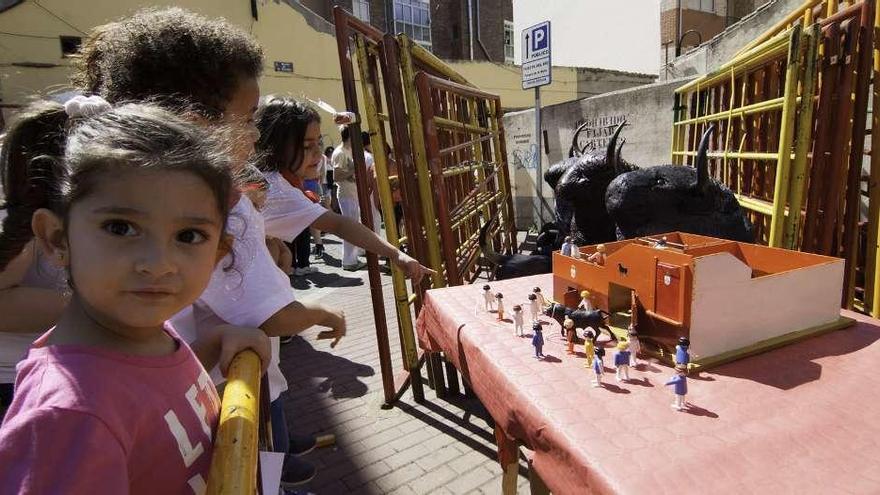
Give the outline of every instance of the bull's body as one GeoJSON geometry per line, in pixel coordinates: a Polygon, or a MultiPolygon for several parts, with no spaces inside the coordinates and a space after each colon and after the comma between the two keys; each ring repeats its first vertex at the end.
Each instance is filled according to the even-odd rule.
{"type": "MultiPolygon", "coordinates": [[[[544,314],[556,320],[562,326],[565,318],[567,317],[573,320],[576,328],[580,328],[584,329],[588,327],[595,329],[594,341],[597,339],[601,329],[607,331],[610,337],[615,340],[618,340],[607,324],[607,318],[611,315],[603,310],[595,310],[591,311],[581,310],[573,310],[563,305],[557,303],[553,303],[546,308],[544,314]]],[[[564,329],[561,332],[564,337],[564,329]]]]}

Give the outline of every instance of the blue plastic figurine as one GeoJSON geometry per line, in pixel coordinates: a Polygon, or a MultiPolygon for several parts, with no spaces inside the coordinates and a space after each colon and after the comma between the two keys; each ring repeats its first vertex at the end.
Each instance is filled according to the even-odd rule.
{"type": "Polygon", "coordinates": [[[668,386],[671,385],[674,387],[675,401],[671,406],[673,408],[680,411],[686,408],[685,397],[687,393],[687,380],[686,376],[687,372],[687,365],[676,365],[675,370],[676,374],[664,384],[668,386]]]}
{"type": "Polygon", "coordinates": [[[616,371],[616,379],[618,382],[623,381],[629,381],[629,372],[630,358],[629,343],[622,341],[617,343],[617,350],[614,355],[614,363],[616,371]]]}
{"type": "Polygon", "coordinates": [[[689,340],[685,337],[679,337],[678,344],[675,349],[675,365],[684,365],[686,368],[689,363],[690,357],[688,352],[689,346],[689,340]]]}
{"type": "Polygon", "coordinates": [[[596,346],[594,350],[594,358],[592,362],[592,367],[595,375],[593,381],[592,380],[593,387],[601,387],[601,378],[604,371],[604,363],[603,359],[605,354],[605,351],[603,347],[596,346]]]}
{"type": "Polygon", "coordinates": [[[538,359],[542,359],[546,356],[543,355],[542,348],[544,344],[544,341],[542,333],[542,327],[540,323],[534,323],[532,329],[533,331],[532,344],[535,348],[535,357],[538,359]]]}
{"type": "Polygon", "coordinates": [[[575,249],[575,246],[570,236],[566,236],[561,247],[561,253],[562,255],[571,257],[575,249]]]}

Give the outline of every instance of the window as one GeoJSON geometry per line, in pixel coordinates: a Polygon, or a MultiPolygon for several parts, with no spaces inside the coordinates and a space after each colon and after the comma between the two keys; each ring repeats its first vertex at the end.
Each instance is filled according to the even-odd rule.
{"type": "Polygon", "coordinates": [[[430,50],[432,45],[431,31],[430,8],[429,0],[394,0],[394,9],[395,31],[398,33],[404,33],[420,45],[430,50]]]}
{"type": "Polygon", "coordinates": [[[60,36],[60,41],[62,57],[71,57],[77,55],[79,51],[81,45],[82,39],[81,37],[67,36],[60,36]]]}
{"type": "Polygon", "coordinates": [[[715,13],[715,0],[699,0],[699,10],[705,12],[710,12],[715,13]]]}
{"type": "Polygon", "coordinates": [[[505,20],[504,23],[504,47],[505,63],[514,63],[514,33],[513,22],[505,20]]]}
{"type": "Polygon", "coordinates": [[[352,0],[353,15],[359,19],[367,23],[370,23],[370,19],[369,0],[352,0]]]}

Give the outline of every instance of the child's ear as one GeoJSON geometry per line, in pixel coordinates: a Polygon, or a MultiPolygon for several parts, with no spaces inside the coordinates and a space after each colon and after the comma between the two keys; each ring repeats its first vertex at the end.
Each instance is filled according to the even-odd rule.
{"type": "Polygon", "coordinates": [[[40,248],[49,258],[55,264],[60,267],[68,267],[70,263],[69,249],[62,219],[50,210],[46,209],[39,209],[33,214],[31,223],[35,239],[40,248]]]}
{"type": "Polygon", "coordinates": [[[215,264],[219,263],[222,259],[232,251],[234,239],[230,234],[223,233],[220,238],[215,264]]]}

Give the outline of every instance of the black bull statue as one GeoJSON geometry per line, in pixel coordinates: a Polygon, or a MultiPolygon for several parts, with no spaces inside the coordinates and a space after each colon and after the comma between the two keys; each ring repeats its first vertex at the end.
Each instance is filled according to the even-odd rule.
{"type": "Polygon", "coordinates": [[[545,175],[545,181],[555,190],[557,202],[557,219],[560,236],[565,236],[566,227],[574,220],[574,230],[569,233],[577,245],[599,243],[673,231],[680,231],[748,242],[753,242],[752,227],[732,192],[724,185],[710,177],[708,173],[708,143],[715,126],[710,126],[703,135],[699,146],[694,168],[672,165],[638,168],[622,159],[620,153],[623,143],[616,144],[625,122],[618,126],[603,153],[580,154],[576,145],[577,131],[570,152],[573,156],[551,167],[545,175]]]}
{"type": "MultiPolygon", "coordinates": [[[[708,176],[708,143],[715,126],[710,126],[702,136],[693,168],[676,165],[660,165],[639,169],[619,156],[625,140],[617,141],[625,122],[617,127],[603,152],[586,153],[577,147],[577,135],[584,127],[577,129],[570,151],[570,157],[551,167],[545,174],[545,181],[554,189],[557,204],[555,240],[550,242],[555,249],[559,248],[565,236],[570,235],[576,245],[595,244],[674,231],[679,231],[753,243],[753,228],[732,192],[724,185],[708,176]]],[[[481,230],[480,241],[484,256],[497,267],[496,277],[509,278],[552,271],[549,256],[513,254],[501,255],[491,250],[485,239],[491,220],[481,230]]]]}

